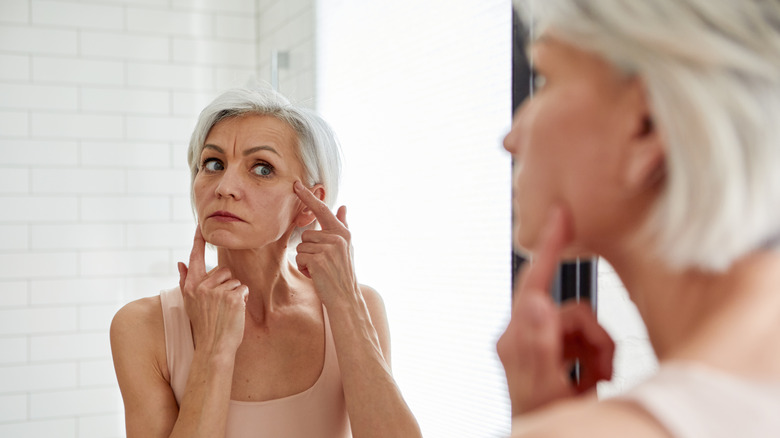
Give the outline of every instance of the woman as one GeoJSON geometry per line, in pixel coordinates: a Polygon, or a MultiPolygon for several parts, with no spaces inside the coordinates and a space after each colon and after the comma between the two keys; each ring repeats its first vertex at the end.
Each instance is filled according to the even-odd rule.
{"type": "Polygon", "coordinates": [[[773,0],[708,1],[688,0],[633,1],[629,0],[536,0],[532,6],[536,39],[529,52],[538,77],[534,97],[520,108],[504,143],[519,168],[514,180],[517,245],[534,249],[534,262],[518,283],[512,318],[497,347],[507,375],[516,436],[685,437],[734,437],[779,436],[780,426],[780,256],[777,251],[780,226],[780,2],[773,0]],[[610,378],[613,344],[585,304],[556,308],[545,293],[559,258],[598,253],[615,268],[642,317],[660,364],[658,373],[622,396],[602,401],[579,395],[592,393],[598,380],[610,378]],[[579,385],[569,379],[569,363],[576,358],[583,366],[579,385]]]}
{"type": "Polygon", "coordinates": [[[337,143],[328,126],[314,113],[293,106],[274,91],[234,89],[223,94],[202,111],[191,139],[188,156],[192,175],[192,201],[198,223],[188,267],[179,262],[180,287],[127,304],[115,316],[110,333],[116,373],[125,405],[127,437],[347,437],[399,437],[420,436],[420,432],[391,375],[388,324],[381,299],[374,289],[356,283],[344,206],[334,216],[328,208],[336,198],[340,165],[337,143]],[[206,242],[217,247],[218,267],[207,272],[203,259],[206,242]],[[289,245],[299,241],[294,267],[287,256],[289,245]],[[311,229],[316,219],[322,229],[311,229]]]}

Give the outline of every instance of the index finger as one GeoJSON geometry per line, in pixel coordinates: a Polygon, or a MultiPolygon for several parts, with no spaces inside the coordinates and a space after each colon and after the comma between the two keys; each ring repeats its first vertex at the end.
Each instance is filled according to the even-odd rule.
{"type": "Polygon", "coordinates": [[[332,228],[341,225],[341,223],[331,211],[326,204],[319,199],[299,181],[294,182],[294,191],[299,198],[313,213],[324,229],[325,228],[332,228]]]}
{"type": "Polygon", "coordinates": [[[206,275],[205,267],[205,240],[203,236],[199,224],[196,229],[189,261],[188,270],[188,274],[195,274],[198,279],[206,275]]]}
{"type": "Polygon", "coordinates": [[[547,293],[554,275],[557,271],[561,254],[570,240],[568,225],[565,214],[561,208],[556,207],[551,214],[536,246],[531,264],[520,282],[518,292],[534,291],[533,293],[547,293]]]}

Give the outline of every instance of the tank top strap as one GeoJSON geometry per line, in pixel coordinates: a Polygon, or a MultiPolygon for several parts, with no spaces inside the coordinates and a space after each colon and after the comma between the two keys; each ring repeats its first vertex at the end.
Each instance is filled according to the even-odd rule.
{"type": "Polygon", "coordinates": [[[170,384],[179,405],[185,393],[187,379],[194,353],[194,345],[190,322],[184,306],[183,297],[179,286],[175,288],[161,291],[160,296],[163,315],[166,349],[166,356],[169,374],[171,379],[170,384]]]}

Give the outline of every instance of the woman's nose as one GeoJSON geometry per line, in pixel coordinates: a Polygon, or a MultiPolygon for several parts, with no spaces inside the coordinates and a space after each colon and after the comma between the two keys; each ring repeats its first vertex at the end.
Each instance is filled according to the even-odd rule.
{"type": "Polygon", "coordinates": [[[518,117],[516,116],[509,133],[508,132],[503,141],[503,145],[504,149],[514,156],[519,153],[519,149],[520,141],[518,117]]]}
{"type": "Polygon", "coordinates": [[[505,149],[514,156],[516,156],[520,154],[523,141],[522,136],[523,126],[526,110],[525,112],[526,102],[522,106],[517,109],[513,118],[512,124],[509,134],[508,132],[503,141],[503,145],[505,149]]]}
{"type": "Polygon", "coordinates": [[[240,176],[237,171],[230,168],[228,168],[223,171],[215,190],[217,197],[231,197],[235,199],[240,199],[242,191],[240,176]]]}

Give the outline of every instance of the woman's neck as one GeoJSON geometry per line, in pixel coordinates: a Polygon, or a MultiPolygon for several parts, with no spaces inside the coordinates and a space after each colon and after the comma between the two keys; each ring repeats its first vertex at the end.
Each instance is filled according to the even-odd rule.
{"type": "Polygon", "coordinates": [[[644,254],[638,257],[615,258],[608,260],[623,283],[632,301],[636,306],[646,326],[651,343],[659,359],[663,360],[667,355],[675,350],[693,332],[700,321],[722,298],[720,293],[711,287],[716,283],[714,275],[693,270],[676,271],[669,268],[662,262],[644,254]]]}
{"type": "Polygon", "coordinates": [[[295,302],[296,286],[300,281],[300,275],[288,262],[286,254],[286,248],[278,245],[270,245],[264,248],[248,250],[231,250],[223,248],[218,249],[218,266],[230,269],[233,277],[249,288],[249,295],[247,301],[247,315],[259,324],[263,324],[274,311],[295,302]]]}
{"type": "MultiPolygon", "coordinates": [[[[724,272],[708,272],[696,269],[678,270],[671,269],[659,260],[649,257],[646,252],[635,257],[620,257],[609,260],[616,272],[623,282],[645,323],[650,340],[660,361],[675,357],[703,357],[708,354],[714,340],[726,345],[745,345],[745,332],[739,332],[734,328],[749,329],[756,337],[776,328],[773,321],[779,316],[780,294],[777,286],[780,281],[780,256],[774,252],[756,252],[742,258],[724,272]],[[775,308],[769,316],[761,318],[754,312],[766,306],[775,308]]],[[[723,362],[722,357],[712,357],[713,362],[723,362]]]]}

